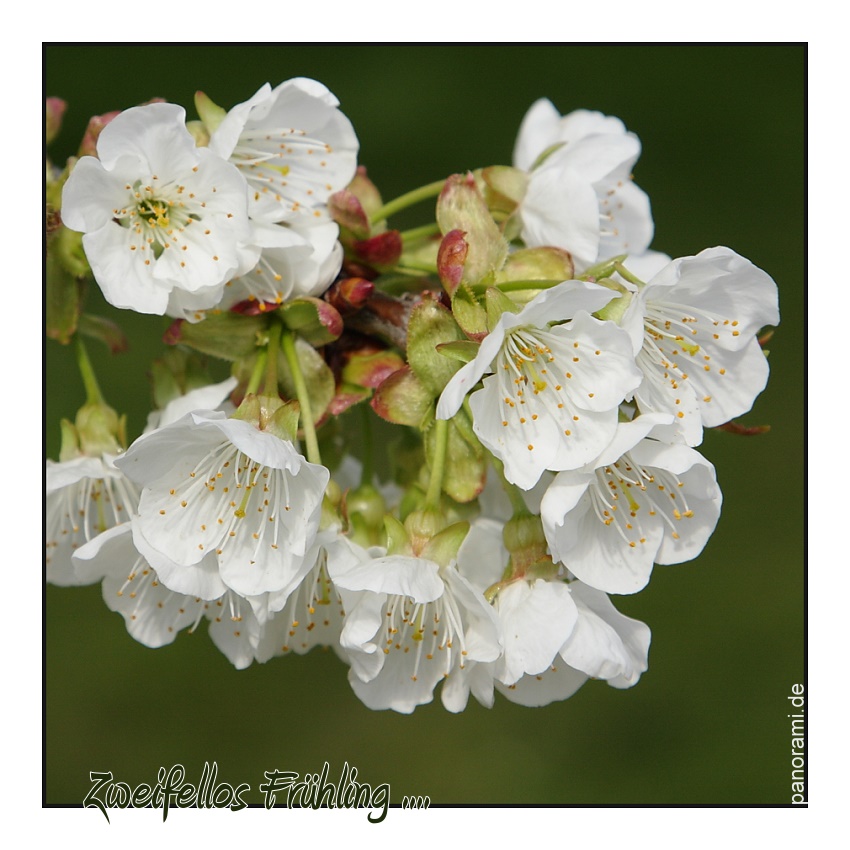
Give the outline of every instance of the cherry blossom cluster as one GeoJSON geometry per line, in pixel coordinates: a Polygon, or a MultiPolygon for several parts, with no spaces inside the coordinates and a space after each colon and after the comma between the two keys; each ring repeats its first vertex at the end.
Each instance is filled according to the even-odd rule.
{"type": "MultiPolygon", "coordinates": [[[[60,457],[46,462],[46,580],[62,586],[101,583],[104,600],[139,643],[158,648],[207,622],[210,638],[236,668],[319,647],[332,648],[347,667],[350,686],[367,707],[408,713],[439,695],[448,711],[463,711],[471,694],[489,708],[496,693],[532,707],[569,697],[590,677],[627,689],[647,670],[650,628],[618,612],[609,596],[645,589],[655,564],[680,564],[698,557],[718,522],[722,500],[713,465],[698,452],[706,428],[752,433],[734,420],[749,410],[769,378],[764,339],[779,320],[776,284],[767,274],[726,246],[675,259],[651,249],[653,225],[648,197],[631,179],[641,142],[616,118],[581,109],[563,117],[547,99],[534,103],[520,125],[511,165],[493,165],[430,183],[386,203],[358,158],[358,137],[335,97],[317,81],[299,78],[260,91],[228,112],[199,92],[192,121],[181,106],[159,100],[93,118],[78,153],[61,168],[47,161],[47,335],[76,352],[85,400],[73,422],[63,420],[60,457]],[[112,320],[85,312],[85,291],[94,283],[113,307],[166,317],[162,356],[152,364],[152,410],[142,435],[128,440],[126,420],[103,398],[85,340],[121,351],[124,334],[112,320]],[[414,206],[428,211],[423,225],[403,231],[391,227],[392,216],[414,206]]],[[[48,144],[60,127],[64,102],[47,99],[48,144]]]]}

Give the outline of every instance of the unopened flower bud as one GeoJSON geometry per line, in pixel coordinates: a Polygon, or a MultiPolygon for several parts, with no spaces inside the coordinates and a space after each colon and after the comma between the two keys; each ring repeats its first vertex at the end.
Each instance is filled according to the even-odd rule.
{"type": "Polygon", "coordinates": [[[67,107],[66,101],[56,97],[48,97],[45,102],[46,110],[45,130],[46,136],[45,142],[49,145],[58,133],[61,127],[62,118],[67,107]]]}
{"type": "Polygon", "coordinates": [[[90,119],[79,148],[78,156],[97,156],[97,141],[102,130],[121,112],[117,110],[106,113],[102,115],[94,116],[90,119]]]}

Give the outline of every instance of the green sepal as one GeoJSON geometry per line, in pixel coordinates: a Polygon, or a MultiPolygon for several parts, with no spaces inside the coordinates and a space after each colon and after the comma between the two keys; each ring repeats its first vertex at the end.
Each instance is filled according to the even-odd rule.
{"type": "Polygon", "coordinates": [[[519,280],[566,281],[574,278],[575,269],[571,254],[566,250],[555,247],[536,247],[517,250],[509,256],[501,270],[496,273],[496,284],[519,280]]]}
{"type": "Polygon", "coordinates": [[[194,140],[197,147],[208,147],[211,134],[207,127],[202,121],[196,120],[186,121],[186,128],[194,140]]]}
{"type": "Polygon", "coordinates": [[[103,403],[85,404],[78,410],[75,421],[76,432],[82,454],[89,456],[99,456],[103,454],[119,454],[125,448],[126,428],[126,419],[118,416],[114,409],[103,403]]]}
{"type": "Polygon", "coordinates": [[[81,454],[78,437],[75,426],[68,420],[63,418],[60,422],[61,438],[61,445],[59,457],[60,462],[68,461],[79,457],[81,454]]]}
{"type": "Polygon", "coordinates": [[[608,279],[598,282],[618,293],[621,297],[615,297],[599,310],[595,314],[599,319],[611,321],[617,324],[621,324],[624,316],[632,300],[633,293],[627,290],[615,281],[608,279]]]}
{"type": "Polygon", "coordinates": [[[490,210],[511,214],[526,195],[529,177],[523,170],[507,166],[491,166],[481,170],[480,177],[485,186],[484,195],[490,210]]]}
{"type": "Polygon", "coordinates": [[[452,299],[452,312],[457,322],[467,336],[478,341],[482,340],[488,331],[487,314],[485,307],[481,305],[477,298],[468,285],[462,283],[457,289],[452,299]]]}
{"type": "Polygon", "coordinates": [[[453,175],[447,181],[437,203],[437,221],[443,234],[458,231],[463,232],[468,248],[463,263],[463,282],[475,284],[502,267],[508,254],[508,245],[491,215],[483,196],[479,190],[472,175],[453,175]]]}
{"type": "Polygon", "coordinates": [[[387,377],[376,390],[371,401],[372,408],[381,418],[392,423],[420,428],[433,418],[433,394],[407,365],[387,377]]]}
{"type": "Polygon", "coordinates": [[[452,359],[458,360],[462,363],[468,363],[476,357],[481,344],[471,340],[461,340],[461,341],[441,343],[436,346],[437,351],[441,354],[452,359]]]}
{"type": "Polygon", "coordinates": [[[204,92],[196,91],[194,98],[194,102],[196,110],[208,133],[211,134],[218,128],[227,113],[225,109],[215,104],[204,92]]]}
{"type": "Polygon", "coordinates": [[[470,527],[469,522],[461,521],[448,526],[433,536],[425,545],[421,551],[420,556],[433,561],[446,568],[451,562],[456,561],[458,551],[469,531],[470,527]]]}
{"type": "Polygon", "coordinates": [[[168,403],[179,396],[184,395],[194,389],[215,383],[207,368],[205,358],[195,352],[179,347],[165,349],[160,357],[151,363],[151,376],[155,409],[164,409],[168,403]]]}
{"type": "Polygon", "coordinates": [[[454,374],[460,368],[460,364],[443,356],[436,350],[436,346],[441,343],[459,341],[467,338],[451,313],[438,302],[429,299],[424,300],[411,311],[408,327],[408,337],[407,352],[409,365],[425,387],[435,396],[440,394],[454,374]]]}
{"type": "Polygon", "coordinates": [[[485,297],[487,326],[490,331],[495,327],[504,312],[518,313],[522,308],[515,302],[505,294],[495,287],[490,287],[486,290],[485,297]]]}
{"type": "Polygon", "coordinates": [[[295,443],[297,439],[298,424],[300,416],[300,407],[296,401],[280,403],[274,411],[263,428],[265,430],[282,440],[295,443]]]}
{"type": "Polygon", "coordinates": [[[164,343],[171,345],[182,344],[201,352],[229,361],[233,361],[254,353],[258,344],[262,344],[270,319],[264,315],[250,316],[242,315],[228,311],[209,315],[199,323],[191,323],[181,319],[175,320],[164,335],[164,343]]]}
{"type": "Polygon", "coordinates": [[[57,229],[53,234],[48,245],[48,254],[55,254],[68,273],[77,278],[90,277],[92,273],[83,246],[83,234],[63,226],[57,229]]]}
{"type": "Polygon", "coordinates": [[[315,347],[320,347],[339,338],[344,328],[342,318],[338,311],[326,301],[314,297],[302,296],[283,305],[278,312],[286,327],[300,335],[315,347]]]}
{"type": "Polygon", "coordinates": [[[537,157],[531,167],[530,172],[538,168],[554,153],[566,145],[566,142],[562,141],[552,144],[541,152],[537,157]]]}
{"type": "Polygon", "coordinates": [[[254,425],[258,430],[267,431],[282,440],[296,442],[300,408],[296,401],[285,402],[278,397],[251,393],[244,397],[236,411],[232,414],[231,418],[248,422],[254,425]]]}
{"type": "MultiPolygon", "coordinates": [[[[313,419],[316,423],[322,418],[335,395],[336,387],[334,375],[319,352],[300,336],[294,336],[294,343],[301,371],[305,381],[313,419]]],[[[287,398],[292,399],[297,397],[294,379],[285,356],[281,351],[277,359],[278,380],[287,398]]]]}
{"type": "Polygon", "coordinates": [[[54,253],[49,250],[46,258],[45,277],[46,288],[45,295],[45,328],[47,336],[63,344],[68,344],[77,330],[82,300],[82,282],[70,274],[54,253]]]}
{"type": "Polygon", "coordinates": [[[387,514],[384,518],[384,526],[386,533],[386,547],[388,555],[407,555],[411,554],[410,541],[405,527],[401,522],[391,515],[387,514]]]}

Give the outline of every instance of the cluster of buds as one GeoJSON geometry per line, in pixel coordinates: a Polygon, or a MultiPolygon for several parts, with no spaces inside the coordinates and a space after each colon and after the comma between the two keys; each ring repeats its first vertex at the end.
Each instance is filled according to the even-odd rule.
{"type": "MultiPolygon", "coordinates": [[[[766,328],[779,322],[776,285],[767,274],[725,246],[676,260],[649,248],[654,234],[649,199],[631,178],[641,143],[618,119],[582,109],[562,117],[547,99],[534,103],[520,126],[511,163],[449,176],[386,203],[358,159],[358,137],[333,95],[317,81],[299,78],[262,89],[227,112],[199,93],[193,122],[180,106],[158,100],[93,119],[79,152],[62,170],[47,161],[47,334],[76,349],[86,400],[73,423],[63,421],[60,461],[47,461],[46,579],[56,585],[102,583],[104,599],[138,642],[159,648],[207,619],[212,640],[237,668],[319,646],[332,648],[346,665],[353,692],[369,707],[408,713],[439,695],[448,711],[463,711],[470,695],[492,707],[496,693],[532,707],[567,698],[590,677],[630,688],[647,668],[650,630],[618,612],[609,597],[645,589],[655,564],[678,564],[698,557],[718,523],[722,501],[713,466],[698,452],[706,427],[752,433],[736,423],[767,384],[766,328]],[[103,398],[83,338],[94,338],[120,353],[124,336],[117,325],[82,309],[92,281],[114,307],[173,318],[153,368],[153,408],[143,434],[128,440],[126,421],[103,398]],[[401,232],[390,225],[397,212],[431,201],[424,224],[401,232]],[[210,359],[230,364],[226,381],[211,378],[210,359]],[[380,439],[387,463],[373,462],[380,439]]],[[[59,130],[64,103],[47,100],[48,144],[59,130]]]]}

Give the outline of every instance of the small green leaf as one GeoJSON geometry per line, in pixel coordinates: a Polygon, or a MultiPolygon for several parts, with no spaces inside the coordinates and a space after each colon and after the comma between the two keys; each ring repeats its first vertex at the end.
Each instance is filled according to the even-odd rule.
{"type": "Polygon", "coordinates": [[[480,347],[480,343],[469,340],[461,340],[463,341],[441,343],[436,346],[438,352],[443,355],[466,364],[475,358],[480,347]]]}
{"type": "Polygon", "coordinates": [[[485,309],[468,286],[462,285],[457,290],[452,300],[452,311],[458,323],[468,337],[480,341],[488,333],[487,313],[485,309]]]}

